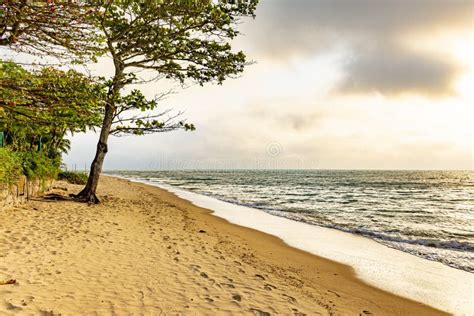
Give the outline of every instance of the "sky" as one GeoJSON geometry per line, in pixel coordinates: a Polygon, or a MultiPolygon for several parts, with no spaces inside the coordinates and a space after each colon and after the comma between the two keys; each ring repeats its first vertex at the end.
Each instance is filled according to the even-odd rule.
{"type": "MultiPolygon", "coordinates": [[[[235,50],[243,50],[253,62],[239,78],[225,81],[223,85],[192,86],[180,90],[161,103],[161,108],[185,112],[184,116],[198,128],[193,132],[178,131],[153,135],[111,138],[104,168],[110,170],[127,169],[140,170],[163,169],[279,169],[473,169],[474,131],[474,48],[473,1],[451,0],[261,0],[254,20],[245,20],[239,27],[243,34],[232,43],[235,50]]],[[[72,136],[72,149],[64,160],[70,168],[84,169],[93,159],[98,134],[89,133],[72,136]]],[[[160,81],[138,86],[149,98],[168,89],[173,83],[160,81]]],[[[107,75],[111,70],[110,61],[103,60],[90,67],[94,74],[107,75]]]]}

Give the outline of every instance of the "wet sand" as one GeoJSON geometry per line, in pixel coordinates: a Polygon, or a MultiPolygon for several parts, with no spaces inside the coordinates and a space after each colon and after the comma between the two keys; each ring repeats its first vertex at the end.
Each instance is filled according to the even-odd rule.
{"type": "MultiPolygon", "coordinates": [[[[102,177],[99,192],[103,204],[90,206],[70,201],[49,201],[38,199],[22,206],[2,212],[0,226],[0,280],[17,279],[16,285],[0,285],[0,314],[57,314],[68,315],[89,314],[110,315],[136,314],[249,315],[371,315],[440,315],[444,313],[430,307],[375,288],[359,280],[350,267],[290,247],[276,237],[230,223],[162,189],[109,177],[102,177]]],[[[80,187],[58,181],[53,192],[65,195],[79,191],[80,187]]]]}

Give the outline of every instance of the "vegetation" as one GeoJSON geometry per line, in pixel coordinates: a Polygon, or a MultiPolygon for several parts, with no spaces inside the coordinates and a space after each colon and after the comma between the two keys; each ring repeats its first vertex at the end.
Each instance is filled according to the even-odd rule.
{"type": "Polygon", "coordinates": [[[15,152],[22,166],[23,173],[30,177],[55,176],[59,169],[61,154],[69,150],[69,141],[65,139],[66,135],[101,127],[97,149],[85,187],[76,197],[82,201],[97,203],[96,191],[106,153],[109,135],[140,135],[177,130],[194,130],[194,126],[181,119],[181,113],[172,114],[169,110],[158,110],[158,104],[169,92],[159,94],[153,99],[147,99],[137,88],[124,95],[124,90],[131,85],[136,85],[151,78],[138,78],[139,73],[145,73],[154,80],[167,79],[175,80],[182,85],[193,83],[201,85],[212,82],[220,84],[228,78],[238,76],[248,63],[243,52],[234,52],[229,42],[240,34],[237,28],[240,17],[253,17],[258,0],[236,1],[216,1],[208,0],[186,1],[86,1],[40,1],[21,0],[17,1],[3,1],[0,5],[0,47],[41,55],[74,58],[73,62],[84,62],[102,56],[109,57],[114,64],[114,74],[107,80],[87,77],[73,70],[65,71],[49,67],[38,69],[26,69],[12,62],[0,61],[0,132],[4,132],[8,152],[15,152]]]}
{"type": "Polygon", "coordinates": [[[10,185],[16,183],[20,177],[22,168],[21,163],[19,158],[16,154],[9,150],[5,148],[0,148],[0,186],[5,185],[10,185]]]}
{"type": "MultiPolygon", "coordinates": [[[[68,134],[83,132],[100,124],[102,118],[99,103],[103,101],[104,85],[96,83],[84,75],[74,71],[63,71],[50,67],[28,70],[15,63],[0,60],[0,130],[3,139],[0,150],[0,184],[14,184],[22,173],[31,179],[43,179],[56,177],[60,170],[61,154],[69,149],[71,143],[64,137],[68,134]]],[[[20,0],[18,1],[3,1],[0,5],[0,46],[18,51],[39,55],[74,58],[74,62],[92,60],[100,48],[100,41],[87,19],[94,11],[95,7],[84,2],[67,1],[38,1],[20,0]]]]}
{"type": "Polygon", "coordinates": [[[96,10],[95,1],[64,1],[9,0],[0,2],[0,46],[7,46],[18,51],[39,55],[74,58],[78,61],[93,58],[100,49],[100,41],[90,23],[86,23],[88,19],[96,10]]]}
{"type": "MultiPolygon", "coordinates": [[[[0,61],[0,129],[4,136],[4,144],[9,149],[3,151],[14,154],[19,160],[20,166],[19,170],[30,179],[43,179],[56,177],[60,170],[61,154],[67,152],[70,147],[69,140],[65,139],[65,135],[85,131],[99,125],[102,118],[101,105],[104,93],[104,85],[92,82],[89,78],[75,71],[63,71],[48,67],[30,71],[14,63],[0,61]]],[[[0,172],[11,172],[1,170],[0,172]]]]}
{"type": "Polygon", "coordinates": [[[69,142],[63,138],[68,133],[72,134],[86,131],[100,125],[102,118],[102,105],[105,91],[104,85],[95,83],[89,78],[73,70],[63,71],[48,67],[35,71],[29,71],[14,63],[0,61],[0,131],[4,131],[6,144],[16,151],[31,151],[38,146],[43,150],[47,152],[49,157],[53,159],[69,149],[69,142]]]}
{"type": "Polygon", "coordinates": [[[60,170],[60,159],[48,157],[46,153],[42,151],[31,151],[27,152],[22,152],[18,154],[21,160],[23,173],[25,175],[30,179],[38,179],[43,180],[47,179],[56,178],[60,170]]]}
{"type": "Polygon", "coordinates": [[[62,171],[61,173],[60,171],[58,178],[61,180],[65,180],[73,184],[84,185],[86,184],[88,179],[88,175],[84,172],[78,172],[62,171]]]}

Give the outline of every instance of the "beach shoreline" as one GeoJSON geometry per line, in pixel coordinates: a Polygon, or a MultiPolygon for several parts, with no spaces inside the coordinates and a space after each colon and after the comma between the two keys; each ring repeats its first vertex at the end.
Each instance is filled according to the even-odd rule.
{"type": "MultiPolygon", "coordinates": [[[[69,201],[46,201],[40,199],[3,212],[3,220],[0,226],[0,279],[17,279],[17,285],[0,287],[0,311],[8,314],[49,312],[67,315],[96,312],[100,314],[144,313],[149,314],[171,313],[192,314],[211,314],[218,311],[224,314],[268,314],[403,315],[438,315],[447,314],[429,306],[395,295],[367,284],[359,279],[351,267],[309,253],[287,245],[282,239],[253,229],[233,224],[213,214],[211,210],[199,207],[163,189],[106,176],[100,182],[99,195],[104,202],[96,207],[69,201]]],[[[58,182],[54,193],[66,194],[78,191],[80,187],[58,182]]]]}
{"type": "Polygon", "coordinates": [[[153,185],[166,190],[205,209],[212,210],[212,214],[235,224],[274,236],[278,237],[287,245],[320,257],[351,267],[359,279],[375,287],[400,296],[458,315],[471,315],[473,308],[471,293],[474,289],[474,274],[450,267],[439,262],[418,257],[408,253],[384,245],[366,237],[359,235],[297,221],[270,214],[262,210],[234,204],[219,200],[215,198],[161,183],[140,180],[137,182],[153,185]]]}

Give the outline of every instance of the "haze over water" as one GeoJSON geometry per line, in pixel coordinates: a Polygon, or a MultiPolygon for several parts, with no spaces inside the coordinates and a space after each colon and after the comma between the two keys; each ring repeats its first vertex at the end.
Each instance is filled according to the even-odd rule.
{"type": "Polygon", "coordinates": [[[333,171],[311,170],[285,171],[268,170],[264,171],[250,171],[152,171],[134,172],[128,171],[112,172],[129,178],[167,184],[229,202],[260,209],[272,214],[295,220],[363,235],[391,247],[428,259],[438,261],[450,266],[470,272],[474,272],[474,171],[333,171]]]}

